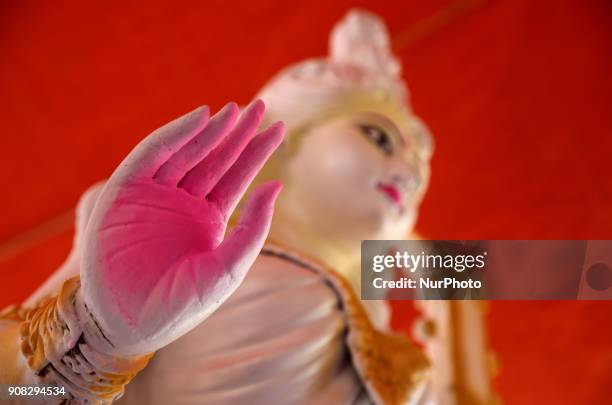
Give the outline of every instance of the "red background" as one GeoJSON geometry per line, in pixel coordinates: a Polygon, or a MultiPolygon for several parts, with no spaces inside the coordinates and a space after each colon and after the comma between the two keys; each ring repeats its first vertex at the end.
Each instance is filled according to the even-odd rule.
{"type": "MultiPolygon", "coordinates": [[[[612,43],[611,39],[612,3],[605,0],[511,1],[451,0],[384,2],[380,1],[330,2],[265,0],[242,2],[157,1],[134,6],[115,1],[89,5],[77,1],[3,2],[0,6],[0,208],[0,306],[22,300],[59,265],[69,250],[72,234],[72,208],[87,185],[108,176],[125,154],[149,131],[204,102],[216,110],[229,99],[245,104],[271,75],[290,62],[325,53],[329,28],[355,4],[380,14],[387,21],[411,89],[415,110],[428,122],[437,141],[431,186],[417,228],[426,237],[446,239],[612,239],[612,117],[612,43]]],[[[609,403],[612,390],[612,302],[493,302],[488,316],[490,340],[502,364],[496,386],[507,404],[574,404],[609,403]]],[[[398,303],[393,323],[400,329],[408,329],[411,303],[398,303]]]]}

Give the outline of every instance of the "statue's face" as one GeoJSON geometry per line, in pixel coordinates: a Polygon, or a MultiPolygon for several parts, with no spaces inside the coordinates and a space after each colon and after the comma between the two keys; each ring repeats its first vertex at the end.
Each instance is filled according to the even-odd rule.
{"type": "Polygon", "coordinates": [[[283,215],[295,215],[302,226],[316,227],[317,232],[344,233],[346,237],[356,239],[378,238],[382,239],[405,238],[412,229],[417,213],[417,209],[425,186],[428,170],[427,163],[419,160],[409,141],[410,137],[402,134],[392,121],[379,114],[369,113],[355,113],[330,119],[310,128],[303,136],[285,172],[285,184],[280,202],[283,215]]]}

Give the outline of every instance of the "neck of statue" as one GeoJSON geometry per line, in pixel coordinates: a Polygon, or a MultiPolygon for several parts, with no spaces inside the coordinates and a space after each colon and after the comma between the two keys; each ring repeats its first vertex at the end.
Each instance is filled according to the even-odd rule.
{"type": "Polygon", "coordinates": [[[334,235],[318,233],[316,236],[309,232],[303,227],[297,225],[289,226],[284,222],[282,225],[273,223],[270,233],[271,238],[295,250],[321,262],[346,278],[356,289],[359,287],[360,267],[360,256],[361,240],[347,240],[334,235]]]}

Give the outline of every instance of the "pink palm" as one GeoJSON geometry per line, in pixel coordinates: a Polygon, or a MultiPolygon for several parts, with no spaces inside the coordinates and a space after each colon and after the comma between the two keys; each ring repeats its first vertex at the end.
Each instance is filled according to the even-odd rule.
{"type": "Polygon", "coordinates": [[[220,305],[239,285],[259,252],[268,232],[274,203],[281,186],[276,182],[264,184],[253,192],[244,209],[238,225],[223,239],[228,219],[246,189],[265,161],[280,143],[283,135],[282,125],[274,125],[255,137],[264,112],[263,102],[253,102],[240,117],[238,107],[232,102],[210,120],[207,108],[200,108],[157,130],[136,147],[113,174],[97,202],[85,234],[82,279],[84,300],[113,351],[123,354],[138,354],[158,349],[192,329],[220,305]]]}

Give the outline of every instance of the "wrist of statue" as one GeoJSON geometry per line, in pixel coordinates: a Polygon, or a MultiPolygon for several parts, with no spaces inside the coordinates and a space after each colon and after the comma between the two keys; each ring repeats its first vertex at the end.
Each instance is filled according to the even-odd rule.
{"type": "Polygon", "coordinates": [[[65,387],[67,394],[75,400],[95,404],[104,404],[111,403],[123,394],[126,384],[141,370],[145,367],[152,354],[137,356],[121,356],[113,354],[114,346],[101,329],[82,297],[79,276],[66,281],[58,295],[43,301],[35,308],[29,310],[21,326],[22,351],[27,360],[29,366],[43,382],[65,387]]]}

